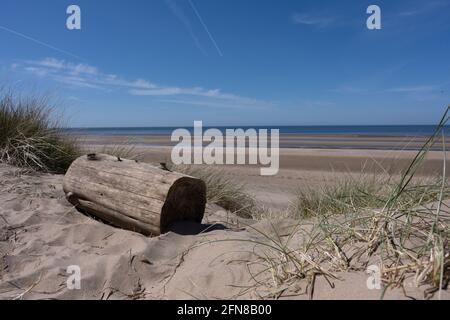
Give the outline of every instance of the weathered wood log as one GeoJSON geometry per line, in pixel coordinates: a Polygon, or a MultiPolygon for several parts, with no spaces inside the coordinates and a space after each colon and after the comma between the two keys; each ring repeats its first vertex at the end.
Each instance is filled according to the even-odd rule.
{"type": "Polygon", "coordinates": [[[154,236],[167,232],[170,225],[177,221],[187,220],[201,223],[204,215],[206,200],[206,185],[202,180],[178,173],[172,172],[147,164],[102,154],[91,154],[79,158],[72,163],[64,178],[63,188],[68,200],[79,209],[118,227],[154,236]]]}

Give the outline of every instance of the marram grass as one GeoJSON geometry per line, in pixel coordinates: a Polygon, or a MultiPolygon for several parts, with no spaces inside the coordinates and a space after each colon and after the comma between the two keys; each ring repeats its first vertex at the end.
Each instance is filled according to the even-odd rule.
{"type": "Polygon", "coordinates": [[[80,155],[78,146],[75,140],[64,135],[56,120],[52,118],[52,109],[49,105],[48,99],[36,97],[28,98],[16,98],[10,93],[0,95],[0,162],[13,165],[27,169],[56,173],[64,173],[76,157],[80,155]]]}
{"type": "Polygon", "coordinates": [[[450,281],[450,202],[444,201],[450,198],[450,190],[446,178],[445,134],[443,134],[444,145],[442,175],[433,179],[419,179],[415,175],[438,138],[442,133],[449,119],[449,107],[432,135],[399,178],[362,175],[360,178],[349,178],[329,186],[301,191],[291,207],[283,215],[298,219],[288,236],[282,236],[277,233],[275,224],[271,233],[247,226],[261,236],[261,240],[226,239],[221,241],[253,242],[255,246],[252,253],[256,259],[247,263],[248,266],[258,265],[257,271],[251,273],[255,284],[245,289],[255,292],[259,288],[264,287],[262,298],[279,298],[283,293],[298,287],[303,287],[306,294],[313,298],[314,287],[317,276],[322,276],[328,281],[331,290],[342,274],[348,272],[366,272],[370,266],[379,269],[383,287],[381,299],[389,288],[404,288],[412,284],[423,289],[424,299],[436,295],[440,299],[442,291],[447,288],[450,281]],[[302,281],[306,281],[306,288],[298,283],[302,281]]]}
{"type": "Polygon", "coordinates": [[[231,179],[226,177],[223,171],[208,168],[191,166],[180,166],[171,166],[172,170],[196,177],[203,180],[206,184],[207,188],[207,196],[208,202],[217,204],[225,209],[234,213],[239,216],[246,218],[252,218],[257,213],[259,209],[253,196],[246,192],[245,185],[237,183],[231,179]]]}

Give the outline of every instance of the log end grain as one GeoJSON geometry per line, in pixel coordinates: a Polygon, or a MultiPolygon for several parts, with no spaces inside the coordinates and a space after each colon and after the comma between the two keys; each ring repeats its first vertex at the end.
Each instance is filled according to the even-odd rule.
{"type": "Polygon", "coordinates": [[[176,180],[169,190],[167,197],[162,209],[160,225],[161,233],[166,233],[172,224],[178,221],[193,221],[198,223],[202,222],[205,210],[207,200],[206,197],[206,184],[201,180],[190,177],[183,177],[177,180],[176,180]]]}

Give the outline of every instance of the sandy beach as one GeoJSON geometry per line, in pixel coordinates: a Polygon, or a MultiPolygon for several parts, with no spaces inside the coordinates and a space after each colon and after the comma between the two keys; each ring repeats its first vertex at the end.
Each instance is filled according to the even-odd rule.
{"type": "MultiPolygon", "coordinates": [[[[399,151],[406,150],[416,150],[420,149],[429,137],[427,136],[408,136],[400,135],[396,136],[366,135],[337,134],[333,135],[322,134],[318,135],[300,134],[281,134],[279,144],[280,148],[293,149],[338,149],[349,150],[353,149],[370,150],[386,150],[390,151],[395,150],[399,151]]],[[[75,131],[72,135],[77,137],[83,144],[92,145],[103,145],[132,144],[140,146],[174,146],[179,142],[172,142],[170,135],[158,134],[141,134],[133,135],[114,133],[96,135],[88,134],[78,135],[75,131]]],[[[438,138],[436,143],[433,147],[434,150],[443,151],[443,142],[442,138],[438,138]]],[[[446,148],[450,147],[450,142],[447,138],[445,141],[446,148]]]]}
{"type": "MultiPolygon", "coordinates": [[[[347,177],[352,177],[357,180],[359,176],[384,175],[398,176],[411,162],[420,148],[426,141],[426,137],[365,137],[345,135],[326,136],[282,135],[280,139],[280,169],[278,175],[267,177],[260,175],[258,166],[246,165],[222,165],[210,166],[238,182],[244,183],[246,187],[265,207],[281,209],[287,207],[300,188],[315,186],[319,187],[347,177]],[[306,142],[315,138],[314,147],[306,142]]],[[[152,163],[170,163],[172,146],[176,144],[170,141],[170,137],[161,135],[151,136],[103,136],[78,136],[86,151],[98,151],[113,146],[133,146],[134,152],[139,155],[139,159],[152,163]]],[[[434,177],[442,174],[444,158],[443,147],[438,140],[433,150],[427,154],[426,160],[418,171],[416,176],[427,177],[434,177]]]]}
{"type": "MultiPolygon", "coordinates": [[[[312,286],[310,277],[294,277],[284,285],[278,285],[273,276],[282,277],[299,272],[291,269],[269,269],[265,257],[279,254],[268,249],[272,238],[281,237],[280,241],[293,248],[306,239],[312,227],[309,221],[303,221],[300,227],[298,221],[290,219],[276,219],[256,221],[241,219],[216,206],[208,205],[204,222],[220,223],[231,228],[197,235],[181,235],[174,232],[151,238],[136,233],[115,228],[81,214],[67,202],[61,187],[63,176],[44,174],[22,174],[14,167],[0,165],[0,200],[2,204],[0,218],[0,299],[86,299],[90,300],[139,299],[353,299],[380,299],[383,290],[369,290],[366,283],[368,276],[364,271],[356,271],[336,273],[329,278],[318,275],[312,286]],[[70,275],[67,268],[73,265],[81,267],[81,290],[68,290],[67,282],[70,275]]],[[[383,295],[384,299],[424,299],[423,291],[428,288],[417,288],[411,278],[404,287],[391,289],[383,295]]],[[[441,293],[443,299],[450,299],[448,290],[441,293]]]]}
{"type": "MultiPolygon", "coordinates": [[[[68,202],[62,188],[63,175],[24,172],[14,166],[0,165],[0,255],[0,299],[301,299],[433,299],[450,299],[448,289],[438,293],[428,286],[417,286],[414,277],[405,277],[402,286],[385,291],[368,288],[366,264],[377,261],[377,254],[364,263],[356,259],[350,271],[344,264],[365,245],[358,241],[329,248],[328,237],[315,248],[303,247],[322,227],[317,219],[294,219],[285,213],[300,191],[308,188],[319,189],[350,177],[356,181],[363,176],[387,176],[398,177],[413,159],[423,138],[405,142],[406,138],[388,137],[323,136],[314,138],[314,146],[303,145],[312,138],[283,136],[280,152],[280,172],[274,176],[261,176],[258,166],[241,165],[213,166],[213,170],[237,183],[245,185],[245,189],[267,213],[263,218],[243,218],[212,203],[208,203],[202,226],[188,222],[175,224],[168,233],[155,237],[151,237],[118,228],[80,212],[68,202]],[[68,287],[69,266],[80,268],[82,277],[80,290],[73,290],[68,287]],[[273,245],[294,252],[307,252],[294,257],[289,253],[273,250],[273,245]],[[284,261],[281,266],[273,265],[274,261],[284,261]],[[306,270],[299,272],[299,265],[306,270]]],[[[78,138],[85,153],[100,153],[115,146],[130,148],[139,161],[153,164],[170,163],[171,144],[166,136],[84,136],[78,138]]],[[[443,151],[429,151],[417,176],[423,179],[442,176],[444,155],[443,151]]],[[[344,218],[337,217],[333,223],[345,226],[344,218]]],[[[211,170],[211,166],[199,166],[200,169],[211,170]]],[[[436,210],[438,204],[431,204],[430,210],[436,210]]]]}

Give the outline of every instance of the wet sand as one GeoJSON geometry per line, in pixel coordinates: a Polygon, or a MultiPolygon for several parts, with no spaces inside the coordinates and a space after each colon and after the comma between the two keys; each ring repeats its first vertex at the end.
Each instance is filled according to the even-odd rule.
{"type": "MultiPolygon", "coordinates": [[[[280,137],[280,148],[309,149],[342,149],[346,150],[351,149],[376,150],[419,150],[430,137],[424,136],[380,136],[346,135],[310,135],[288,134],[282,134],[280,137]]],[[[136,135],[132,136],[128,135],[83,135],[78,137],[82,143],[93,145],[124,144],[133,144],[143,146],[174,146],[179,142],[172,142],[170,136],[166,135],[136,135]]],[[[438,139],[433,149],[437,151],[443,150],[443,146],[442,139],[438,139]]],[[[445,141],[447,151],[450,147],[450,138],[445,141]]]]}

